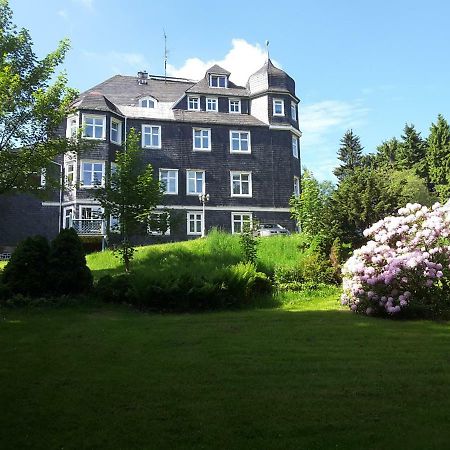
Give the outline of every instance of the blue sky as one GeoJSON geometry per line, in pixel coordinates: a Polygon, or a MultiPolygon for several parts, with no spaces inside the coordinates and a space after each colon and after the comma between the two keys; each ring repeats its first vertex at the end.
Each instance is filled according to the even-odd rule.
{"type": "Polygon", "coordinates": [[[15,23],[30,30],[37,54],[41,56],[55,48],[57,41],[65,37],[70,37],[72,48],[64,64],[71,86],[83,91],[117,73],[132,75],[143,68],[153,74],[163,74],[164,28],[168,37],[169,74],[197,78],[203,74],[206,67],[217,61],[233,73],[236,82],[245,82],[247,76],[259,68],[264,60],[264,41],[270,40],[270,57],[295,79],[297,94],[302,100],[300,107],[300,127],[303,132],[301,148],[303,165],[311,169],[319,179],[332,179],[332,168],[337,164],[336,155],[340,138],[351,127],[360,137],[366,151],[372,151],[385,139],[401,135],[405,122],[413,123],[423,136],[427,136],[430,124],[441,112],[450,122],[450,3],[446,0],[411,1],[395,0],[362,1],[304,0],[278,2],[228,0],[224,2],[172,0],[168,2],[143,0],[118,1],[114,0],[10,0],[15,23]]]}

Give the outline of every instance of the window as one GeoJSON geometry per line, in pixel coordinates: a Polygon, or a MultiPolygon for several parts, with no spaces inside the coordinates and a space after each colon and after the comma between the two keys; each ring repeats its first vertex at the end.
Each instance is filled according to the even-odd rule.
{"type": "Polygon", "coordinates": [[[200,101],[199,97],[188,97],[188,110],[196,110],[196,111],[200,110],[200,101]]]}
{"type": "Polygon", "coordinates": [[[299,158],[299,140],[297,136],[293,134],[292,137],[292,151],[293,155],[295,158],[299,158]]]}
{"type": "Polygon", "coordinates": [[[74,162],[67,162],[64,169],[65,173],[65,177],[66,183],[71,185],[75,183],[76,181],[76,163],[74,162]]]}
{"type": "Polygon", "coordinates": [[[98,206],[80,206],[80,218],[83,220],[98,220],[102,219],[103,213],[103,208],[102,208],[98,206]]]}
{"type": "Polygon", "coordinates": [[[111,117],[111,121],[110,138],[111,142],[115,143],[120,145],[122,141],[122,122],[116,119],[112,118],[111,117]]]}
{"type": "Polygon", "coordinates": [[[203,171],[191,170],[187,170],[187,190],[186,188],[187,195],[197,195],[205,193],[205,172],[203,171]]]}
{"type": "Polygon", "coordinates": [[[154,211],[150,216],[147,231],[148,234],[154,236],[170,236],[170,217],[168,213],[161,211],[154,211]]]}
{"type": "Polygon", "coordinates": [[[197,150],[210,151],[211,149],[211,138],[210,140],[211,131],[210,129],[194,128],[193,129],[193,150],[197,150]]]}
{"type": "Polygon", "coordinates": [[[188,212],[187,215],[187,234],[190,235],[201,235],[202,233],[203,217],[203,213],[201,212],[188,212]]]}
{"type": "Polygon", "coordinates": [[[161,148],[161,126],[146,125],[142,125],[142,148],[161,148]]]}
{"type": "Polygon", "coordinates": [[[240,233],[247,228],[251,228],[252,224],[252,214],[247,212],[243,213],[237,213],[233,212],[231,216],[232,216],[232,232],[233,234],[238,233],[240,233]]]}
{"type": "Polygon", "coordinates": [[[66,135],[67,138],[75,138],[77,137],[78,129],[78,118],[75,116],[73,116],[68,118],[67,122],[66,135]]]}
{"type": "Polygon", "coordinates": [[[214,87],[225,88],[227,87],[227,77],[223,75],[210,75],[210,87],[214,87]]]}
{"type": "Polygon", "coordinates": [[[217,98],[206,98],[206,111],[212,111],[217,112],[218,110],[218,102],[217,98]]]}
{"type": "Polygon", "coordinates": [[[106,135],[105,131],[106,129],[106,116],[83,115],[83,137],[93,139],[105,139],[106,135]]]}
{"type": "Polygon", "coordinates": [[[74,211],[73,207],[66,207],[65,209],[64,207],[63,220],[63,228],[67,229],[72,227],[72,220],[74,216],[74,211]]]}
{"type": "Polygon", "coordinates": [[[251,172],[246,172],[230,171],[231,187],[231,197],[252,197],[252,185],[251,172]]]}
{"type": "Polygon", "coordinates": [[[297,121],[297,117],[296,104],[293,102],[291,102],[291,118],[293,121],[297,121]]]}
{"type": "Polygon", "coordinates": [[[154,108],[157,101],[154,99],[150,97],[144,97],[139,100],[139,105],[140,107],[149,108],[154,108]]]}
{"type": "Polygon", "coordinates": [[[120,232],[120,222],[119,217],[112,215],[110,215],[109,228],[111,232],[116,232],[114,233],[120,232]]]}
{"type": "Polygon", "coordinates": [[[300,182],[299,177],[295,177],[294,175],[294,194],[297,198],[300,194],[300,182]]]}
{"type": "Polygon", "coordinates": [[[273,99],[273,115],[276,116],[284,116],[284,100],[280,99],[273,99]]]}
{"type": "Polygon", "coordinates": [[[164,189],[165,194],[178,195],[178,169],[159,169],[159,179],[164,189]]]}
{"type": "Polygon", "coordinates": [[[230,153],[251,153],[250,138],[250,132],[246,131],[238,131],[230,130],[230,153]]]}
{"type": "Polygon", "coordinates": [[[229,101],[229,112],[232,113],[240,113],[241,111],[241,100],[231,99],[229,101]]]}
{"type": "Polygon", "coordinates": [[[104,179],[104,162],[84,161],[81,164],[82,179],[82,183],[83,187],[92,187],[96,186],[103,185],[104,179]]]}

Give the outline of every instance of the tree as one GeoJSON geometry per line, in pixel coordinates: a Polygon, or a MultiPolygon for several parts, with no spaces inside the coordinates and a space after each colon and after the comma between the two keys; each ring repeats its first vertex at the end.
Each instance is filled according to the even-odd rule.
{"type": "Polygon", "coordinates": [[[401,170],[414,169],[419,176],[424,178],[427,176],[426,153],[426,141],[424,141],[413,125],[405,124],[401,140],[397,148],[396,167],[401,170]]]}
{"type": "Polygon", "coordinates": [[[56,75],[55,70],[62,62],[69,48],[69,42],[65,40],[61,41],[55,50],[41,60],[38,59],[33,51],[31,37],[26,29],[18,30],[12,22],[12,13],[7,0],[0,0],[0,194],[15,191],[37,191],[38,186],[33,175],[39,173],[43,169],[51,167],[51,162],[57,155],[76,149],[76,144],[56,135],[57,131],[76,96],[76,91],[67,87],[67,79],[64,73],[56,75]]]}
{"type": "Polygon", "coordinates": [[[290,199],[291,213],[292,218],[296,220],[302,232],[312,235],[319,233],[323,228],[324,212],[327,206],[328,201],[334,188],[330,182],[318,182],[313,175],[308,169],[304,169],[301,180],[301,191],[299,196],[294,196],[290,199]]]}
{"type": "Polygon", "coordinates": [[[341,181],[348,176],[351,175],[356,168],[363,166],[363,159],[362,152],[363,148],[360,143],[360,139],[351,129],[346,132],[341,140],[341,144],[338,153],[338,158],[342,163],[339,167],[335,168],[333,172],[340,182],[341,181]]]}
{"type": "Polygon", "coordinates": [[[428,139],[427,159],[429,176],[429,180],[438,194],[441,201],[447,201],[450,197],[450,147],[450,127],[448,123],[442,115],[438,115],[437,123],[431,125],[430,132],[428,139]]]}
{"type": "Polygon", "coordinates": [[[376,156],[375,155],[377,165],[378,167],[387,168],[397,168],[397,157],[399,150],[399,141],[395,137],[383,142],[377,147],[376,156]]]}
{"type": "Polygon", "coordinates": [[[152,212],[162,198],[162,190],[158,180],[153,177],[153,170],[151,165],[144,166],[141,156],[140,135],[132,128],[121,150],[117,153],[115,169],[111,174],[104,187],[97,188],[96,197],[105,210],[105,214],[115,218],[118,222],[118,227],[120,234],[120,243],[116,250],[124,263],[126,273],[130,271],[130,263],[133,257],[134,246],[131,241],[132,237],[146,231],[149,226],[154,230],[161,226],[164,219],[152,217],[152,212]]]}

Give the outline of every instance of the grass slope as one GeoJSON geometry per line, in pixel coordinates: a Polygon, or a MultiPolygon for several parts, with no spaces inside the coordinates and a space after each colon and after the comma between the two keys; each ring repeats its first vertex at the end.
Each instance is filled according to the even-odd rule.
{"type": "Polygon", "coordinates": [[[185,315],[148,315],[117,306],[3,311],[0,326],[0,399],[0,449],[78,449],[82,448],[115,449],[191,449],[210,448],[233,449],[340,449],[447,448],[450,437],[450,325],[422,321],[400,322],[360,317],[338,309],[335,294],[318,302],[299,300],[294,309],[262,310],[185,315]]]}

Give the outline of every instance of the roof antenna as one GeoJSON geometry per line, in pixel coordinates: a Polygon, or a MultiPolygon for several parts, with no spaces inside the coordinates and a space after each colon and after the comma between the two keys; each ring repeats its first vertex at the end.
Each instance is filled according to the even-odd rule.
{"type": "Polygon", "coordinates": [[[167,57],[168,53],[167,48],[167,36],[165,30],[166,29],[163,29],[164,41],[164,75],[165,83],[167,83],[167,57]]]}
{"type": "Polygon", "coordinates": [[[267,60],[268,62],[270,58],[269,49],[269,40],[267,40],[265,41],[267,56],[267,60]]]}

